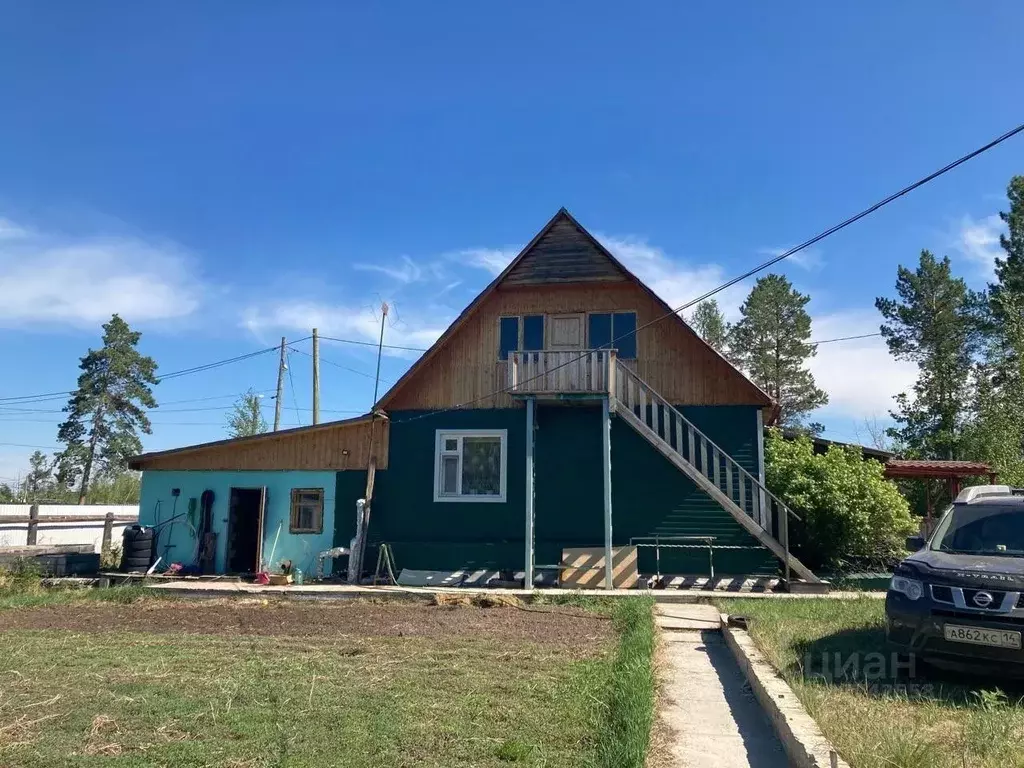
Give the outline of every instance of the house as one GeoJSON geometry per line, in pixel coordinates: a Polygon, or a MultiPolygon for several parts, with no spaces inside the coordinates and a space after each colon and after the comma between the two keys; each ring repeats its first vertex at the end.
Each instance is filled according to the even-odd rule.
{"type": "MultiPolygon", "coordinates": [[[[356,501],[367,493],[367,466],[375,463],[366,563],[373,563],[378,543],[389,543],[399,568],[440,570],[487,569],[526,572],[559,563],[565,548],[660,543],[658,563],[650,546],[638,550],[641,573],[702,574],[708,570],[710,544],[717,574],[768,575],[782,572],[809,583],[819,580],[787,551],[788,512],[763,486],[763,425],[774,404],[769,397],[704,341],[563,208],[364,417],[138,456],[131,465],[143,471],[141,517],[157,525],[212,490],[212,530],[217,533],[216,571],[254,571],[261,560],[287,558],[309,571],[319,550],[348,543],[355,533],[356,501]]],[[[196,523],[191,521],[160,537],[171,561],[194,560],[196,523]]]]}

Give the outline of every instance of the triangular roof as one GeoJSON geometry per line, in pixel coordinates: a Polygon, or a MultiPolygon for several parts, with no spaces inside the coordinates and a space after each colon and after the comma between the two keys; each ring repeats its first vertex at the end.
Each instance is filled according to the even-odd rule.
{"type": "Polygon", "coordinates": [[[571,282],[581,282],[621,278],[637,285],[653,299],[655,303],[675,319],[665,318],[667,322],[676,322],[704,346],[728,365],[736,374],[744,379],[764,406],[773,406],[773,399],[700,336],[660,297],[638,277],[627,268],[596,238],[573,217],[566,208],[562,207],[529,242],[497,277],[482,290],[436,341],[379,400],[374,408],[385,409],[390,401],[416,374],[421,367],[434,356],[499,286],[506,283],[515,284],[553,282],[570,282],[569,278],[544,278],[528,281],[515,278],[520,269],[536,256],[535,250],[544,238],[553,232],[557,226],[568,224],[575,228],[596,251],[611,266],[611,271],[586,277],[571,278],[571,282]]]}

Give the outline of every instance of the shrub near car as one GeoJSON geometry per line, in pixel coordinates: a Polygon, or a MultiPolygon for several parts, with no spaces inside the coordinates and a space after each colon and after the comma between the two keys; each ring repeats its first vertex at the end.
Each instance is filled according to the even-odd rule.
{"type": "Polygon", "coordinates": [[[891,645],[937,666],[954,668],[1024,674],[1024,652],[1021,647],[1024,616],[1024,497],[1019,489],[993,485],[965,488],[946,512],[927,541],[917,536],[907,540],[908,548],[918,550],[896,567],[886,599],[887,637],[891,645]]]}

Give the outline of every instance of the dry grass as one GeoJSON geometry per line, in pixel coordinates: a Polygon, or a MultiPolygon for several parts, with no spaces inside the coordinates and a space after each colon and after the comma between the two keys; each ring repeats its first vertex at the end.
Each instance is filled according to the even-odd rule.
{"type": "Polygon", "coordinates": [[[881,601],[867,598],[860,600],[719,600],[723,612],[751,617],[751,635],[775,667],[780,670],[824,732],[853,768],[1001,768],[1024,765],[1019,746],[1024,740],[1024,709],[1020,687],[1006,687],[1006,681],[941,675],[916,664],[912,671],[893,669],[884,638],[884,608],[881,601]],[[858,655],[865,663],[851,665],[838,675],[835,654],[850,662],[858,655]],[[884,669],[871,666],[871,654],[880,654],[889,661],[884,669]]]}
{"type": "MultiPolygon", "coordinates": [[[[565,634],[576,632],[582,620],[505,607],[484,611],[472,604],[455,610],[431,609],[456,629],[447,635],[379,634],[262,634],[234,629],[233,634],[154,633],[111,626],[109,631],[25,627],[0,631],[0,765],[33,768],[111,764],[128,768],[157,765],[251,768],[321,766],[326,754],[353,768],[387,765],[430,766],[542,766],[599,764],[602,737],[608,730],[612,683],[616,673],[615,635],[609,631],[570,646],[556,641],[550,622],[564,620],[565,634]],[[503,627],[514,621],[521,631],[513,637],[493,631],[488,636],[459,630],[477,615],[503,627]],[[545,629],[534,641],[521,629],[525,620],[545,629]]],[[[410,606],[408,615],[391,605],[380,609],[384,630],[394,622],[422,621],[424,607],[410,606]]],[[[186,603],[166,602],[161,608],[193,619],[200,609],[186,603]]],[[[93,605],[114,618],[117,613],[87,598],[73,606],[79,613],[93,605]]],[[[0,625],[23,609],[0,606],[0,625]]],[[[315,613],[295,615],[295,620],[316,621],[315,613]]],[[[125,609],[150,608],[148,601],[125,609]]],[[[267,616],[285,617],[267,607],[267,616]]]]}

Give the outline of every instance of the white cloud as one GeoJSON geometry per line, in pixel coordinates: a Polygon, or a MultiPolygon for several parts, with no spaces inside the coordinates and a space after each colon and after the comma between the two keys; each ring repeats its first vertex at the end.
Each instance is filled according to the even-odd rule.
{"type": "Polygon", "coordinates": [[[23,228],[6,218],[0,217],[0,240],[7,240],[23,238],[29,236],[29,230],[23,228]]]}
{"type": "Polygon", "coordinates": [[[522,247],[510,246],[502,248],[473,248],[461,250],[448,255],[450,259],[463,265],[485,270],[496,276],[502,272],[520,251],[522,247]]]}
{"type": "Polygon", "coordinates": [[[975,264],[986,279],[994,278],[995,258],[1004,254],[999,244],[999,236],[1006,228],[998,215],[992,214],[977,221],[969,216],[964,216],[955,237],[954,245],[958,251],[975,264]]]}
{"type": "MultiPolygon", "coordinates": [[[[711,291],[729,279],[719,264],[691,265],[671,258],[661,249],[640,238],[599,235],[598,238],[606,248],[672,307],[679,307],[711,291]]],[[[735,321],[739,316],[739,308],[749,289],[743,282],[724,290],[714,296],[728,321],[735,321]]]]}
{"type": "MultiPolygon", "coordinates": [[[[816,356],[810,359],[809,366],[818,386],[828,392],[830,401],[820,416],[826,421],[830,413],[859,419],[876,416],[885,416],[893,406],[893,396],[901,392],[908,392],[916,380],[917,370],[913,364],[896,360],[891,356],[883,339],[877,336],[818,345],[816,356]]],[[[812,317],[812,341],[878,333],[880,318],[874,311],[854,309],[812,317]]]]}
{"type": "Polygon", "coordinates": [[[115,312],[134,322],[181,318],[198,309],[202,288],[189,271],[189,259],[174,245],[147,242],[137,238],[91,238],[72,240],[23,229],[6,220],[0,220],[0,327],[20,327],[33,324],[93,326],[108,319],[115,312]]]}
{"type": "MultiPolygon", "coordinates": [[[[791,255],[786,258],[782,263],[787,264],[792,264],[808,271],[817,271],[823,268],[824,264],[824,259],[822,255],[819,251],[811,249],[805,249],[791,255]]],[[[790,248],[762,248],[757,250],[760,255],[772,257],[777,257],[791,249],[790,248]]]]}
{"type": "Polygon", "coordinates": [[[424,269],[408,256],[402,256],[400,265],[392,266],[369,264],[355,264],[354,269],[365,271],[375,271],[387,275],[402,284],[406,284],[418,282],[424,277],[424,269]]]}
{"type": "MultiPolygon", "coordinates": [[[[313,301],[283,301],[263,307],[250,307],[243,313],[242,325],[260,338],[269,338],[270,331],[308,334],[311,328],[317,328],[320,335],[376,343],[380,333],[380,315],[367,308],[313,301]]],[[[393,312],[385,330],[385,344],[427,349],[451,323],[452,317],[427,317],[425,312],[414,316],[397,319],[393,312]]],[[[385,354],[398,357],[416,357],[416,353],[385,349],[385,354]]]]}

